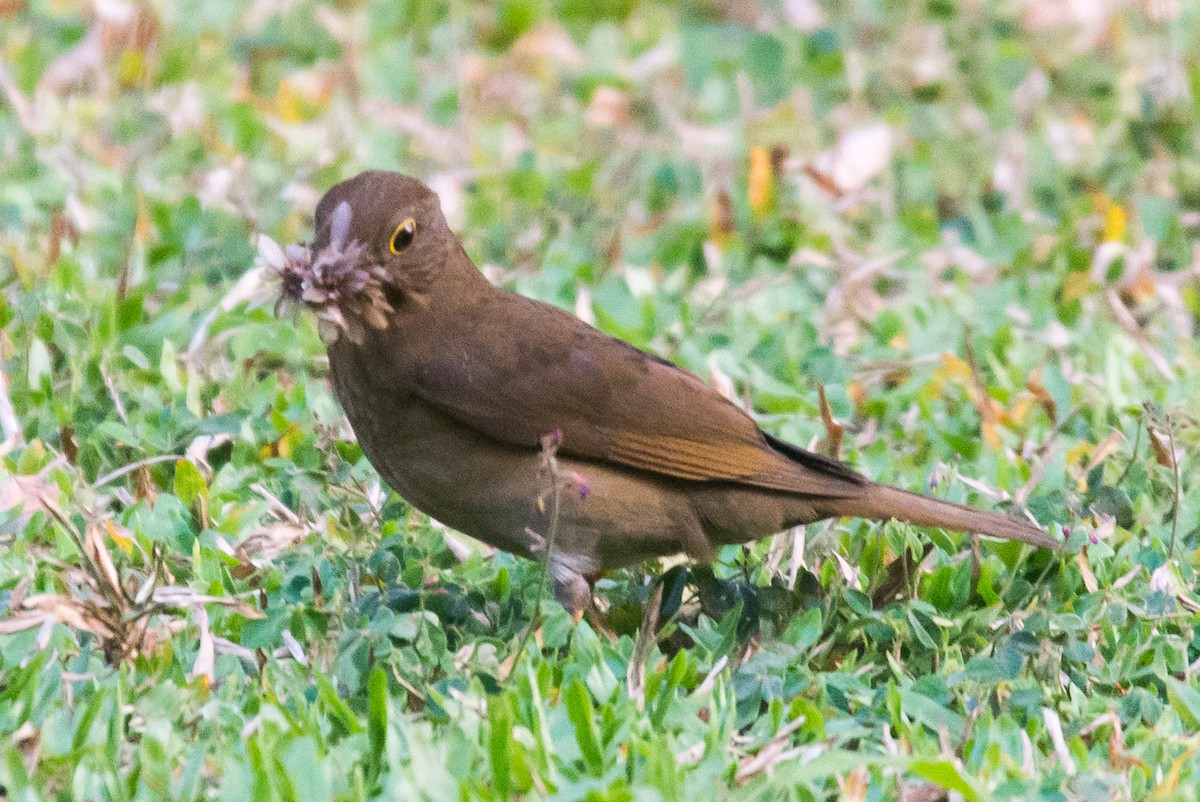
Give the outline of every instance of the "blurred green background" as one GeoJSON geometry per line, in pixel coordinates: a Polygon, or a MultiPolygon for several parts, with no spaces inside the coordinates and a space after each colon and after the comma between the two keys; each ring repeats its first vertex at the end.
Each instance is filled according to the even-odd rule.
{"type": "Polygon", "coordinates": [[[168,2],[0,0],[0,431],[0,783],[10,799],[800,799],[1196,799],[1200,517],[1197,466],[1200,179],[1200,5],[1179,0],[1004,2],[633,2],[168,2]],[[612,574],[598,586],[609,627],[576,626],[551,602],[535,617],[541,570],[429,522],[380,484],[339,414],[313,320],[247,302],[257,235],[303,242],[322,191],[365,168],[399,169],[431,184],[468,251],[493,282],[569,309],[608,332],[683,364],[740,400],[773,434],[840,455],[875,478],[985,506],[1012,499],[1069,540],[1062,556],[889,524],[835,521],[722,554],[710,573],[669,562],[612,574]],[[657,576],[665,589],[659,640],[638,631],[657,576]]]}

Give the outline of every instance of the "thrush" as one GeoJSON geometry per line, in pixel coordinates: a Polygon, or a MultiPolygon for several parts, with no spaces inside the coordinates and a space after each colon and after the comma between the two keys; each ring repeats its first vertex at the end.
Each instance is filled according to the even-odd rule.
{"type": "Polygon", "coordinates": [[[555,598],[574,614],[592,603],[590,577],[608,569],[678,552],[707,563],[721,545],[752,541],[800,524],[847,516],[989,535],[1054,549],[1058,542],[1029,520],[940,500],[871,481],[841,462],[803,449],[764,432],[747,413],[688,371],[600,331],[556,307],[496,288],[478,271],[442,215],[437,195],[418,180],[394,172],[368,171],[331,188],[318,203],[311,246],[290,246],[277,267],[285,296],[313,308],[328,352],[334,389],[366,456],[382,478],[415,508],[464,533],[513,554],[548,561],[555,598]]]}

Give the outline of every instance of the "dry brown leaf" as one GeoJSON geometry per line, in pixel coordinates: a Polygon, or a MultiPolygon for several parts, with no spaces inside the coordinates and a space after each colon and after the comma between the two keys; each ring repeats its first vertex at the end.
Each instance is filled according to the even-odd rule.
{"type": "Polygon", "coordinates": [[[751,147],[749,155],[748,193],[749,206],[756,217],[760,217],[767,212],[774,190],[774,179],[771,155],[767,149],[760,147],[751,147]]]}
{"type": "Polygon", "coordinates": [[[1111,719],[1111,728],[1109,740],[1109,757],[1111,769],[1121,772],[1127,772],[1135,768],[1140,768],[1149,776],[1149,769],[1142,760],[1127,750],[1123,735],[1123,730],[1119,716],[1112,714],[1111,719]]]}
{"type": "Polygon", "coordinates": [[[902,784],[900,789],[899,798],[900,802],[946,802],[949,798],[949,792],[944,788],[934,783],[921,783],[917,784],[902,784]]]}
{"type": "Polygon", "coordinates": [[[1105,293],[1106,300],[1118,323],[1126,332],[1132,336],[1144,354],[1164,378],[1170,381],[1174,381],[1175,373],[1166,359],[1160,351],[1150,343],[1141,327],[1132,313],[1121,298],[1118,292],[1109,287],[1105,293]]]}
{"type": "Polygon", "coordinates": [[[805,716],[799,716],[786,724],[755,754],[740,760],[735,777],[737,783],[742,784],[760,773],[768,772],[773,766],[793,755],[795,751],[787,749],[787,745],[793,732],[805,723],[805,716]]]}
{"type": "Polygon", "coordinates": [[[719,367],[716,354],[711,354],[707,360],[707,364],[711,381],[714,387],[725,397],[735,403],[739,402],[737,391],[735,384],[731,377],[719,367]]]}
{"type": "Polygon", "coordinates": [[[721,189],[714,194],[709,206],[709,238],[719,246],[724,246],[732,235],[735,229],[735,220],[732,200],[725,190],[721,189]]]}
{"type": "Polygon", "coordinates": [[[1082,579],[1087,590],[1091,593],[1097,592],[1099,588],[1098,582],[1094,574],[1091,570],[1085,550],[1080,552],[1076,556],[1076,560],[1079,566],[1082,579]]]}
{"type": "Polygon", "coordinates": [[[520,36],[511,46],[509,53],[515,67],[520,70],[531,74],[546,73],[556,73],[562,70],[580,70],[586,63],[585,56],[568,34],[561,26],[554,22],[547,21],[520,36]]]}
{"type": "Polygon", "coordinates": [[[575,316],[584,322],[590,325],[596,325],[596,321],[591,292],[588,285],[582,282],[577,285],[574,309],[575,316]]]}
{"type": "Polygon", "coordinates": [[[44,94],[59,95],[101,73],[103,65],[102,31],[100,25],[94,25],[87,35],[74,47],[58,56],[43,72],[34,95],[40,96],[44,94]]]}
{"type": "Polygon", "coordinates": [[[257,557],[268,560],[275,558],[285,551],[293,544],[305,536],[307,532],[303,527],[292,523],[279,521],[270,524],[247,537],[236,545],[235,549],[252,558],[257,557]]]}
{"type": "Polygon", "coordinates": [[[1122,297],[1127,299],[1135,305],[1143,305],[1154,299],[1158,294],[1158,285],[1153,271],[1149,267],[1140,270],[1127,281],[1121,288],[1122,297]]]}
{"type": "Polygon", "coordinates": [[[30,595],[24,602],[26,609],[38,610],[72,629],[89,632],[105,639],[112,638],[112,632],[106,624],[100,621],[89,611],[83,609],[83,604],[78,600],[70,597],[52,593],[30,595]]]}
{"type": "Polygon", "coordinates": [[[288,655],[299,664],[303,666],[308,666],[308,659],[302,645],[288,629],[284,629],[281,633],[281,637],[288,655]]]}
{"type": "Polygon", "coordinates": [[[1066,743],[1060,718],[1057,712],[1048,707],[1042,707],[1042,713],[1043,723],[1049,736],[1055,753],[1068,777],[1074,776],[1079,771],[1066,743]]]}
{"type": "Polygon", "coordinates": [[[844,779],[838,778],[841,791],[839,798],[840,802],[862,802],[866,799],[869,780],[869,770],[864,766],[860,766],[851,771],[844,779]]]}
{"type": "Polygon", "coordinates": [[[139,501],[146,500],[151,507],[153,507],[157,499],[158,492],[154,482],[152,474],[148,465],[140,465],[134,473],[134,498],[139,501]]]}
{"type": "Polygon", "coordinates": [[[1148,798],[1155,801],[1175,799],[1183,770],[1200,748],[1200,744],[1193,742],[1188,745],[1185,752],[1173,762],[1167,774],[1158,784],[1148,798]]]}
{"type": "Polygon", "coordinates": [[[443,541],[447,549],[459,562],[463,562],[467,560],[473,552],[472,546],[466,542],[452,530],[447,528],[442,530],[443,541]]]}
{"type": "Polygon", "coordinates": [[[100,527],[97,523],[89,523],[85,529],[84,537],[85,555],[90,560],[97,571],[109,584],[114,594],[112,598],[123,601],[123,591],[120,580],[120,576],[104,542],[100,527]]]}
{"type": "Polygon", "coordinates": [[[259,609],[237,598],[214,596],[200,593],[189,587],[167,585],[155,588],[151,598],[156,604],[175,607],[188,607],[195,604],[208,605],[216,605],[228,608],[240,615],[252,619],[260,619],[265,616],[259,609]]]}
{"type": "Polygon", "coordinates": [[[1164,468],[1175,469],[1175,457],[1171,449],[1170,438],[1152,426],[1148,426],[1149,441],[1157,463],[1164,468]]]}
{"type": "Polygon", "coordinates": [[[628,664],[626,677],[629,698],[636,700],[639,711],[643,709],[645,701],[644,695],[645,683],[645,663],[657,639],[658,618],[661,605],[663,589],[662,583],[657,583],[645,609],[641,626],[628,664]]]}
{"type": "Polygon", "coordinates": [[[827,455],[835,459],[840,459],[840,451],[845,431],[845,427],[838,423],[833,417],[823,384],[817,382],[821,418],[826,431],[827,455]]]}
{"type": "Polygon", "coordinates": [[[21,612],[4,619],[0,620],[0,635],[6,635],[42,626],[48,620],[55,620],[53,616],[39,610],[21,612]]]}
{"type": "Polygon", "coordinates": [[[832,552],[840,572],[847,585],[854,590],[861,591],[862,589],[856,569],[843,557],[837,551],[832,552]]]}
{"type": "Polygon", "coordinates": [[[1111,586],[1112,591],[1119,590],[1128,584],[1141,573],[1143,567],[1139,566],[1133,568],[1113,582],[1111,586]]]}
{"type": "Polygon", "coordinates": [[[585,117],[587,124],[599,127],[616,127],[625,125],[629,122],[631,104],[627,94],[611,86],[600,86],[594,92],[589,102],[585,117]]]}
{"type": "Polygon", "coordinates": [[[7,511],[19,508],[21,516],[26,518],[36,512],[45,508],[45,501],[55,502],[60,494],[58,485],[46,478],[54,463],[36,474],[22,476],[0,471],[0,510],[7,511]]]}
{"type": "Polygon", "coordinates": [[[27,721],[13,733],[12,740],[21,752],[24,759],[25,768],[28,773],[32,774],[38,762],[41,746],[41,729],[27,721]]]}
{"type": "Polygon", "coordinates": [[[1031,374],[1025,385],[1026,389],[1031,393],[1046,413],[1051,423],[1058,424],[1058,411],[1053,397],[1040,381],[1042,369],[1039,365],[1031,374]]]}

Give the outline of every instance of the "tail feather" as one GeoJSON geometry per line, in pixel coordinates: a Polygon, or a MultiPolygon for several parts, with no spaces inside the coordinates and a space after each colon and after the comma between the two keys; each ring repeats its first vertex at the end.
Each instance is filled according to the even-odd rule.
{"type": "Polygon", "coordinates": [[[1005,539],[1016,540],[1045,548],[1058,549],[1061,544],[1032,522],[1012,516],[980,510],[956,503],[917,494],[885,485],[872,483],[866,493],[856,498],[839,499],[834,514],[882,521],[894,519],[918,526],[942,528],[955,531],[984,534],[1005,539]]]}

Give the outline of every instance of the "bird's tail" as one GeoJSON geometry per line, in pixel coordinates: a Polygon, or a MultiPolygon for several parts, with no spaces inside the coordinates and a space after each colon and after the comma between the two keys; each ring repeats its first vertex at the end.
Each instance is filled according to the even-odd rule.
{"type": "Polygon", "coordinates": [[[1036,546],[1055,549],[1061,547],[1061,543],[1051,537],[1039,527],[1028,520],[998,513],[988,512],[955,503],[913,493],[873,482],[865,493],[859,497],[838,499],[834,514],[883,521],[892,518],[918,526],[942,528],[955,531],[984,534],[1005,539],[1022,541],[1036,546]]]}

